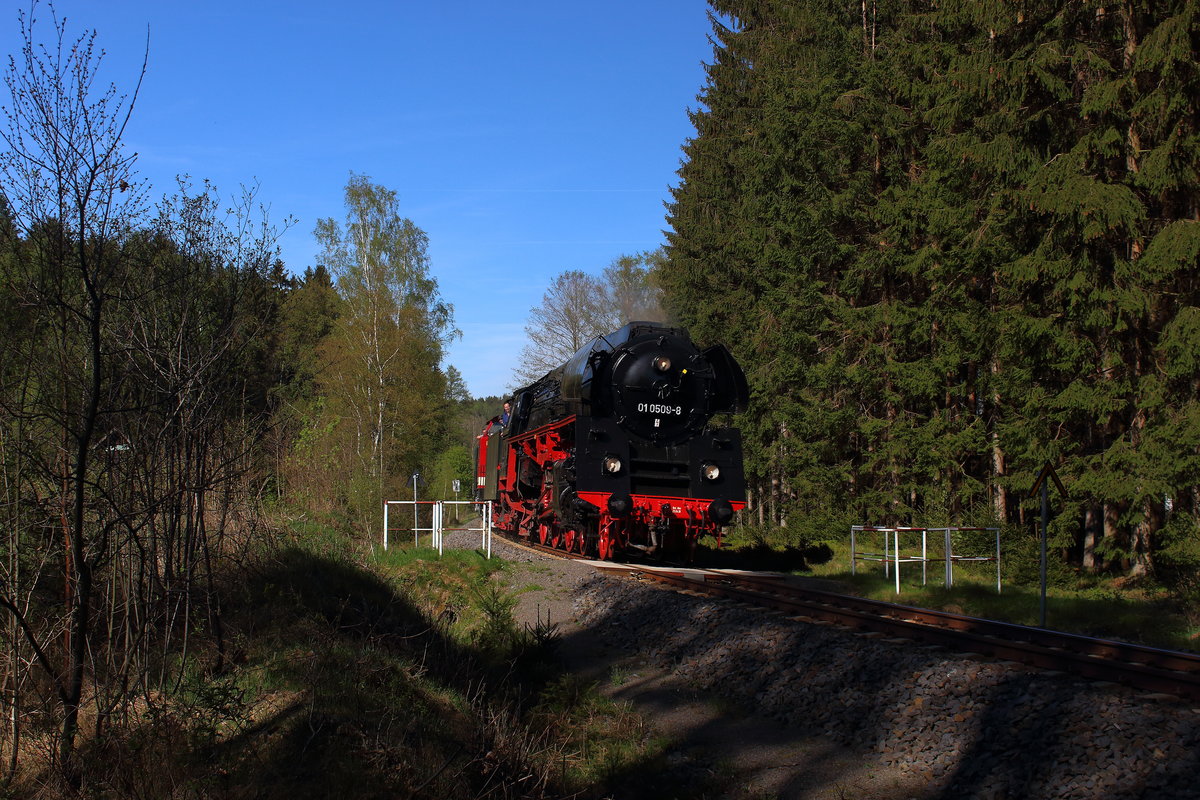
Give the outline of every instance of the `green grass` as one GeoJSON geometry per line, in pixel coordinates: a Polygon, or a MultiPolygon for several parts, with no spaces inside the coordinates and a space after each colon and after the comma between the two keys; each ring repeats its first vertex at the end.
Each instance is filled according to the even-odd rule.
{"type": "Polygon", "coordinates": [[[602,786],[625,774],[629,765],[655,761],[664,755],[667,741],[656,736],[641,716],[634,712],[629,704],[613,701],[600,693],[596,684],[573,675],[562,675],[546,687],[530,716],[537,727],[561,732],[558,767],[560,784],[570,792],[583,792],[592,787],[602,786]]]}
{"type": "Polygon", "coordinates": [[[372,552],[372,567],[392,583],[430,619],[443,627],[457,642],[467,643],[483,635],[489,621],[489,610],[494,615],[498,611],[492,593],[492,577],[505,567],[503,560],[496,558],[488,559],[480,551],[445,550],[440,557],[434,548],[414,547],[391,547],[387,552],[377,549],[372,552]]]}
{"type": "Polygon", "coordinates": [[[622,665],[615,665],[610,669],[609,680],[612,687],[621,687],[637,674],[632,672],[630,668],[622,665]]]}
{"type": "Polygon", "coordinates": [[[494,578],[507,564],[476,552],[405,548],[370,552],[338,527],[300,519],[284,527],[281,548],[260,554],[260,561],[227,578],[224,605],[225,659],[217,661],[213,641],[196,637],[186,658],[178,657],[184,675],[178,691],[150,697],[103,739],[83,748],[90,796],[188,797],[241,796],[268,798],[380,797],[509,798],[579,795],[604,796],[606,782],[629,779],[662,750],[637,714],[562,674],[553,657],[559,633],[551,624],[520,629],[512,616],[516,599],[494,578]]]}
{"type": "MultiPolygon", "coordinates": [[[[856,575],[850,574],[848,542],[833,547],[833,558],[798,574],[831,580],[848,593],[872,599],[946,611],[1036,627],[1040,620],[1040,586],[1014,582],[1002,558],[1001,592],[996,593],[995,564],[957,564],[954,570],[954,587],[946,589],[942,562],[931,562],[928,571],[928,583],[922,586],[920,563],[901,564],[901,592],[896,594],[894,573],[885,577],[881,563],[859,561],[856,575]]],[[[1197,649],[1197,629],[1186,608],[1159,586],[1086,576],[1057,576],[1058,585],[1047,587],[1046,627],[1078,634],[1109,638],[1171,649],[1188,650],[1197,649]]]]}

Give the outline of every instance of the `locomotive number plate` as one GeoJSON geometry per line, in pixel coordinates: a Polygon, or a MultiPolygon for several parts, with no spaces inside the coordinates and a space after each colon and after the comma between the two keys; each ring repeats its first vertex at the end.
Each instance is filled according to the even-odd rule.
{"type": "Polygon", "coordinates": [[[679,406],[673,406],[657,404],[638,403],[638,411],[642,413],[665,415],[672,415],[681,416],[683,409],[679,406]]]}

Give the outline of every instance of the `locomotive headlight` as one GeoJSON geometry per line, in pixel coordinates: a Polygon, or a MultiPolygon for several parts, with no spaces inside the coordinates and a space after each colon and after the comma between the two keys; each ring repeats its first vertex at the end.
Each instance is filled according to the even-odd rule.
{"type": "Polygon", "coordinates": [[[622,468],[622,462],[618,457],[611,455],[607,455],[603,460],[602,465],[604,472],[608,474],[616,474],[620,472],[622,468]]]}
{"type": "Polygon", "coordinates": [[[704,479],[708,481],[716,481],[720,476],[720,469],[716,464],[710,463],[704,463],[701,468],[701,474],[704,479]]]}
{"type": "Polygon", "coordinates": [[[660,372],[667,372],[671,367],[671,360],[665,356],[656,356],[653,361],[653,367],[660,372]]]}

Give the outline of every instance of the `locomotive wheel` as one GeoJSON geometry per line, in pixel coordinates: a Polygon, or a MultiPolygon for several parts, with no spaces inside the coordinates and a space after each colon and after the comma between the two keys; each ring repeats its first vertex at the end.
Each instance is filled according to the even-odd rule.
{"type": "Polygon", "coordinates": [[[575,552],[579,544],[579,534],[573,529],[568,529],[565,533],[565,539],[563,549],[567,552],[575,552]]]}
{"type": "Polygon", "coordinates": [[[550,539],[550,526],[543,524],[539,524],[537,535],[538,542],[543,545],[547,544],[548,539],[550,539]]]}
{"type": "Polygon", "coordinates": [[[607,530],[602,530],[599,536],[598,547],[598,555],[600,560],[608,560],[612,557],[613,547],[612,540],[607,530]]]}

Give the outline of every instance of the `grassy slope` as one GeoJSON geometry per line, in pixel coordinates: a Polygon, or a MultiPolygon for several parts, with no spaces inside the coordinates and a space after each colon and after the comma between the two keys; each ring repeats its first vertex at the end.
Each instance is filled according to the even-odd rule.
{"type": "MultiPolygon", "coordinates": [[[[478,798],[601,797],[606,786],[659,763],[663,745],[633,712],[603,698],[595,688],[560,672],[553,657],[554,630],[518,630],[511,615],[514,600],[499,593],[491,575],[504,564],[473,553],[400,550],[356,561],[338,537],[310,531],[231,579],[224,600],[228,666],[221,675],[203,666],[216,663],[214,652],[196,652],[178,692],[142,703],[128,721],[86,748],[84,796],[159,798],[478,798]]],[[[55,796],[51,789],[30,786],[32,795],[55,796]]]]}

